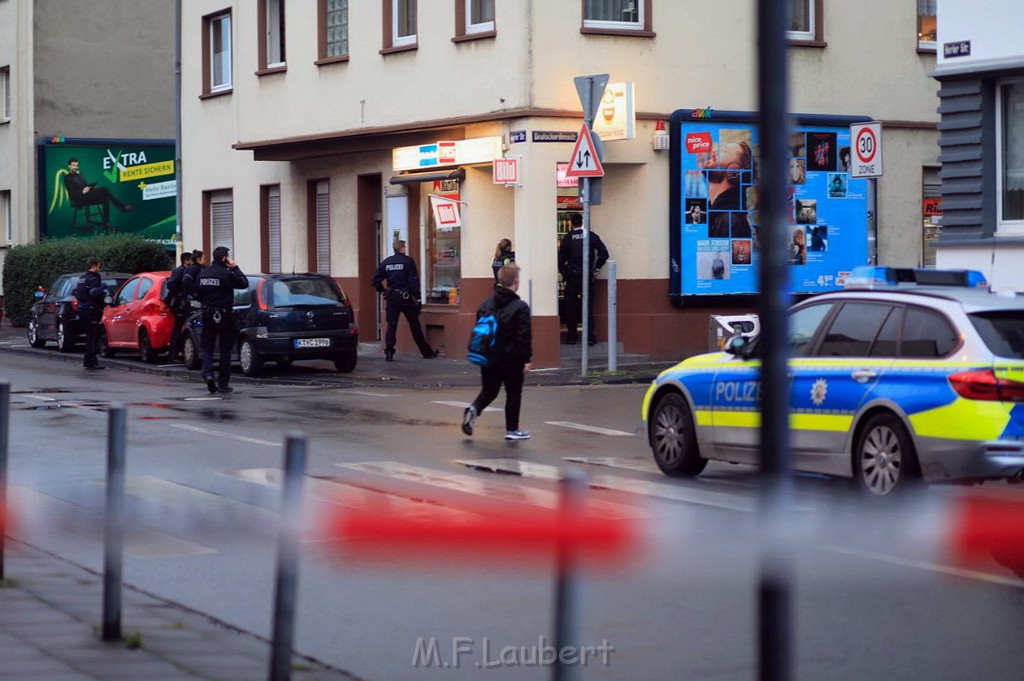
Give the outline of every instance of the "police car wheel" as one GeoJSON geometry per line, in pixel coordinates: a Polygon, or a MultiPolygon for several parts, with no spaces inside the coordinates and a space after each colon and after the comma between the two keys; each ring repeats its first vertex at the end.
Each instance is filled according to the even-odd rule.
{"type": "Polygon", "coordinates": [[[252,342],[248,339],[244,339],[239,349],[239,361],[242,372],[247,376],[251,376],[256,374],[262,369],[262,361],[253,346],[252,342]]]}
{"type": "Polygon", "coordinates": [[[186,335],[182,343],[182,351],[184,364],[188,370],[198,370],[201,366],[201,361],[194,338],[190,335],[186,335]]]}
{"type": "Polygon", "coordinates": [[[859,488],[864,492],[873,496],[886,497],[911,486],[918,476],[917,461],[912,441],[901,420],[891,413],[881,413],[870,418],[860,434],[854,454],[854,476],[859,488]]]}
{"type": "Polygon", "coordinates": [[[699,455],[694,424],[691,412],[684,398],[679,393],[668,393],[660,398],[651,412],[650,424],[651,432],[651,444],[655,460],[658,466],[665,474],[675,477],[692,477],[702,472],[708,461],[699,455]]]}
{"type": "Polygon", "coordinates": [[[355,351],[339,356],[334,359],[334,364],[337,371],[344,373],[350,373],[356,368],[357,362],[357,353],[355,351]]]}
{"type": "Polygon", "coordinates": [[[31,346],[35,348],[41,348],[46,345],[46,341],[39,336],[38,329],[38,322],[34,319],[30,319],[28,323],[27,332],[27,337],[31,346]]]}
{"type": "Polygon", "coordinates": [[[57,327],[57,346],[59,352],[69,352],[74,349],[75,343],[73,339],[69,333],[64,321],[60,320],[57,327]]]}

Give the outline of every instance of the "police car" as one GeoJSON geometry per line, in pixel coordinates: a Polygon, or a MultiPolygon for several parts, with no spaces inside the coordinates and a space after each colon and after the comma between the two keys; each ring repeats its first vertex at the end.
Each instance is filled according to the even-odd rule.
{"type": "MultiPolygon", "coordinates": [[[[794,306],[789,314],[791,395],[790,419],[793,466],[799,470],[852,478],[870,495],[889,496],[921,478],[926,482],[1024,479],[1024,297],[989,292],[981,273],[968,271],[912,270],[872,267],[854,269],[843,290],[817,295],[794,306]]],[[[648,389],[641,409],[655,461],[663,472],[672,476],[697,476],[710,460],[758,464],[760,451],[759,366],[757,339],[734,337],[723,352],[693,356],[661,374],[648,389]]]]}

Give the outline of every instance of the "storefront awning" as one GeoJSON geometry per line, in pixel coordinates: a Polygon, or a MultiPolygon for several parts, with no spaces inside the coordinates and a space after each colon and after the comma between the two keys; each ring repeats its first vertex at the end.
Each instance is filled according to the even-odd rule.
{"type": "Polygon", "coordinates": [[[391,177],[389,183],[394,185],[451,180],[464,180],[466,175],[465,168],[458,168],[453,170],[413,173],[404,174],[391,177]]]}

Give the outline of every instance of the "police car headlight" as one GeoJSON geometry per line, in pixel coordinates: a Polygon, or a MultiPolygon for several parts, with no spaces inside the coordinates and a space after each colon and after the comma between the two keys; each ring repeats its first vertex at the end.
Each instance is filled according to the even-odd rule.
{"type": "Polygon", "coordinates": [[[269,338],[269,330],[265,327],[258,327],[256,333],[256,338],[260,339],[264,339],[269,338]]]}

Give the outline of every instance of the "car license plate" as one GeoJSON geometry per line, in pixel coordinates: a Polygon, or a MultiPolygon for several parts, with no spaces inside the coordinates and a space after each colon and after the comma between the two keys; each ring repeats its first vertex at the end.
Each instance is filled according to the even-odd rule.
{"type": "Polygon", "coordinates": [[[294,348],[300,348],[331,347],[331,338],[306,338],[304,339],[294,339],[294,348]]]}

